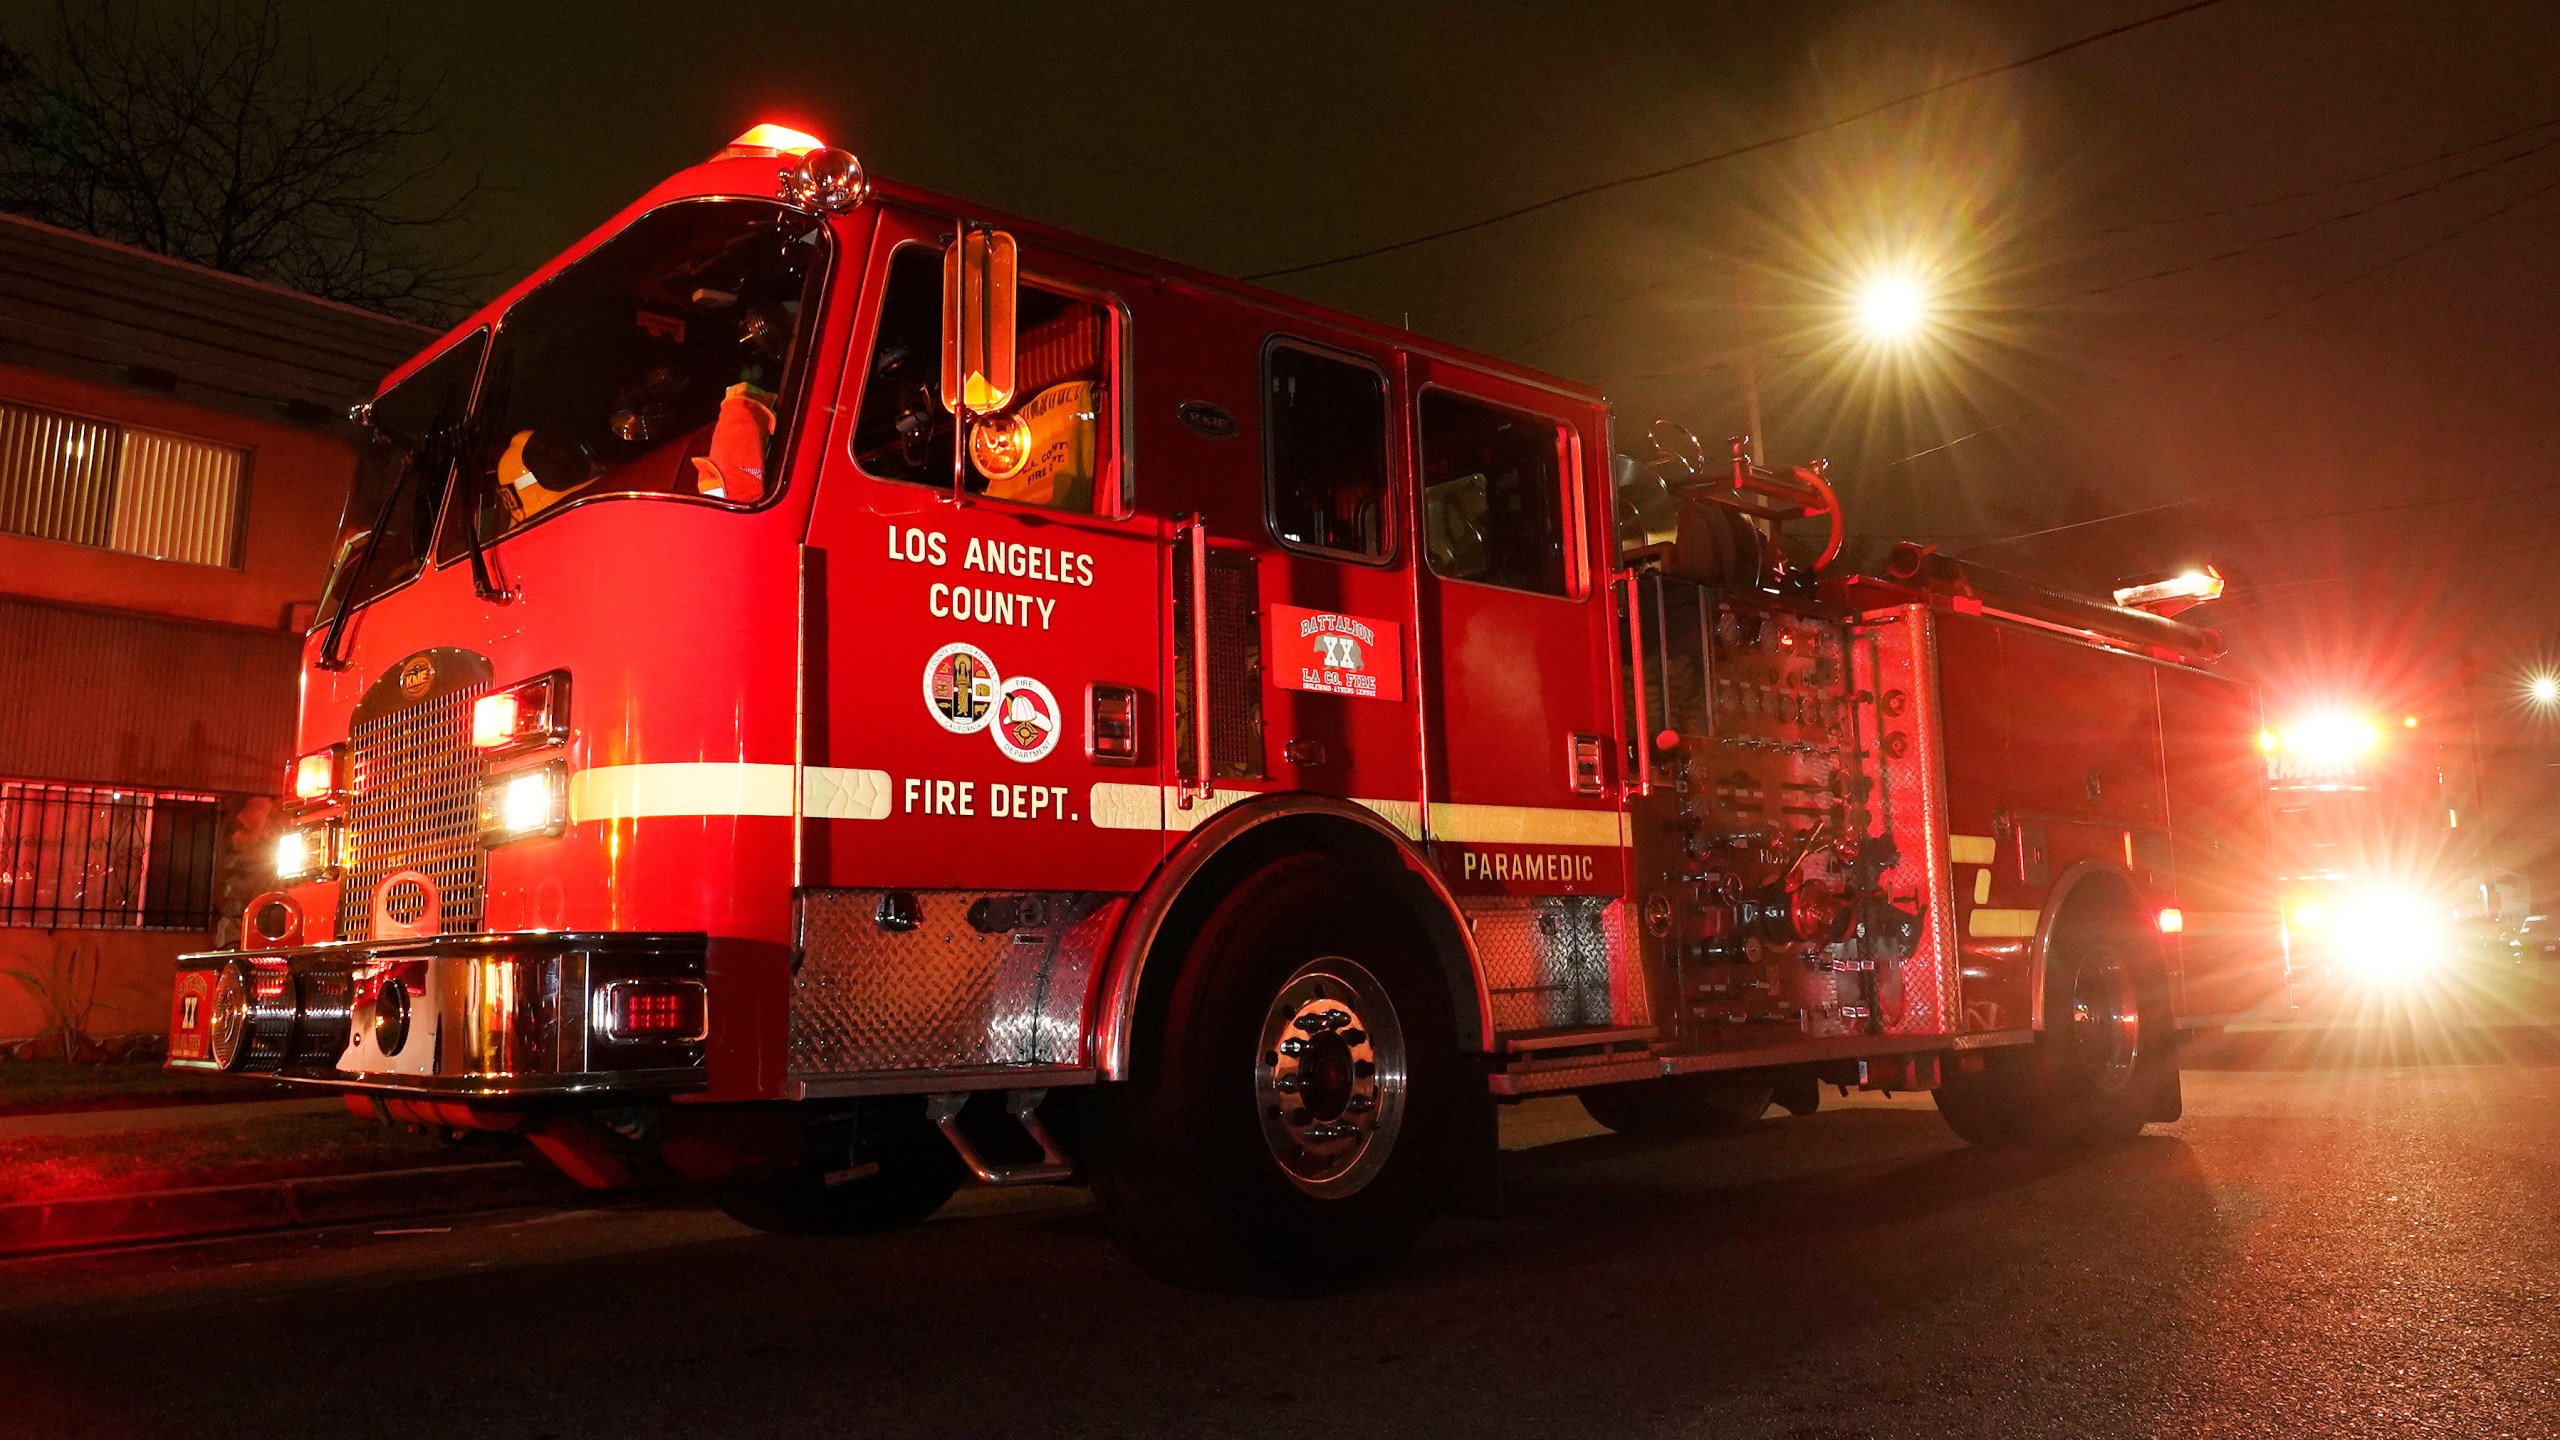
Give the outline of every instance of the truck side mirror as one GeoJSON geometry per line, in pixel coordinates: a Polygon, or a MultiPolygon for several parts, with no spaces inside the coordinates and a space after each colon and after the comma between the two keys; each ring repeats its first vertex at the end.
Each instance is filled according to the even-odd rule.
{"type": "Polygon", "coordinates": [[[945,256],[943,298],[944,321],[940,397],[946,410],[985,414],[1001,409],[1013,399],[1016,383],[1016,314],[1018,251],[1014,237],[1003,231],[965,226],[945,256]]]}

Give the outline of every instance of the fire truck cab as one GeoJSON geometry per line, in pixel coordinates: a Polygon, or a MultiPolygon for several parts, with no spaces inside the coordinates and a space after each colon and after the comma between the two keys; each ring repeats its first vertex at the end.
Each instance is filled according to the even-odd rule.
{"type": "Polygon", "coordinates": [[[1839,512],[1818,470],[1778,472],[1664,429],[1620,457],[1607,401],[1589,387],[869,177],[848,153],[764,127],[659,187],[394,374],[361,416],[367,445],[308,658],[276,888],[249,907],[244,948],[181,963],[170,1062],[334,1087],[388,1120],[519,1133],[584,1181],[707,1185],[752,1225],[848,1233],[921,1220],[966,1180],[1089,1182],[1116,1238],[1152,1272],[1183,1282],[1305,1291],[1350,1283],[1400,1255],[1435,1207],[1484,1198],[1500,1101],[1571,1092],[1613,1130],[1698,1134],[1814,1103],[1818,1083],[1933,1090],[1953,1126],[1982,1143],[2076,1142],[2176,1117],[2178,1037],[2283,996],[2253,691],[2212,671],[2212,632],[1905,549],[1877,578],[1834,575],[1839,512]],[[1832,530],[1817,561],[1785,538],[1807,521],[1832,530]]]}

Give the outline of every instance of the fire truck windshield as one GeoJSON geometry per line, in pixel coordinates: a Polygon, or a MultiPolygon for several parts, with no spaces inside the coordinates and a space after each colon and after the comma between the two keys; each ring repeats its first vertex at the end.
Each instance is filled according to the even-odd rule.
{"type": "Polygon", "coordinates": [[[327,624],[341,603],[361,604],[413,577],[419,570],[460,442],[469,398],[489,336],[483,328],[441,353],[372,403],[365,436],[317,619],[327,624]]]}
{"type": "Polygon", "coordinates": [[[515,303],[499,326],[473,415],[460,488],[437,547],[444,564],[469,553],[466,517],[486,544],[534,521],[554,507],[601,496],[657,495],[742,507],[760,503],[779,486],[788,420],[828,253],[828,231],[803,214],[760,201],[682,201],[647,214],[515,303]]]}

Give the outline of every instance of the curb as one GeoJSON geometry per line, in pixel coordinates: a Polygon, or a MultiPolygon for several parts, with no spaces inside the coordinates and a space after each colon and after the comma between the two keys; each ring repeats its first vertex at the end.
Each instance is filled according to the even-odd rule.
{"type": "Polygon", "coordinates": [[[490,1208],[556,1198],[563,1182],[519,1161],[497,1161],[0,1206],[0,1258],[148,1241],[163,1241],[490,1208]]]}

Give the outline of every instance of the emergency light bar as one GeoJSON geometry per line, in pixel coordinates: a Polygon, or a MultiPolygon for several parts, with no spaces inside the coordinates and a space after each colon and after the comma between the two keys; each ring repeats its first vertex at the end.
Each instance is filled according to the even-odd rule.
{"type": "Polygon", "coordinates": [[[721,158],[754,158],[796,156],[824,147],[825,141],[791,127],[767,122],[757,124],[731,141],[721,153],[721,158]]]}
{"type": "Polygon", "coordinates": [[[2222,596],[2225,590],[2225,580],[2214,566],[2207,564],[2187,567],[2174,571],[2131,577],[2111,593],[2116,605],[2168,616],[2222,596]]]}

